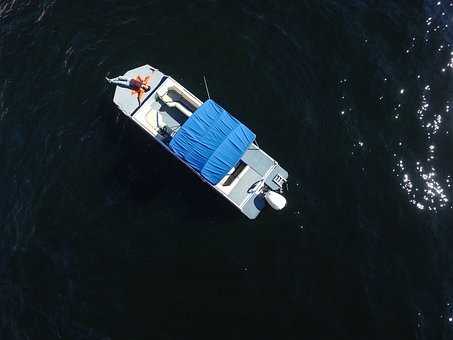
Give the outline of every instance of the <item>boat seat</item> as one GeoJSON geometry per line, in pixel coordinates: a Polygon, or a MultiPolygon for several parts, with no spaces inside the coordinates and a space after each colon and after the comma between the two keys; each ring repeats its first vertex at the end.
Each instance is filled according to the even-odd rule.
{"type": "Polygon", "coordinates": [[[156,110],[155,109],[151,109],[146,115],[146,121],[149,125],[157,130],[165,125],[162,115],[156,110]]]}
{"type": "Polygon", "coordinates": [[[187,95],[178,88],[174,86],[171,85],[167,87],[162,87],[158,89],[157,94],[157,95],[167,106],[176,108],[181,112],[188,117],[193,113],[178,101],[174,101],[168,94],[169,91],[174,91],[180,95],[184,100],[188,101],[188,103],[192,103],[192,101],[187,96],[187,95]]]}
{"type": "Polygon", "coordinates": [[[185,115],[188,117],[193,113],[191,112],[181,104],[178,102],[172,101],[168,101],[170,102],[165,102],[166,105],[170,107],[174,107],[178,109],[180,111],[185,115]]]}

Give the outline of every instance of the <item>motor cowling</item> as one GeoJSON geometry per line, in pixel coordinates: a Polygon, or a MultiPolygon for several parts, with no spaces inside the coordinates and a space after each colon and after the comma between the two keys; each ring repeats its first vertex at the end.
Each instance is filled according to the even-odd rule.
{"type": "Polygon", "coordinates": [[[281,210],[285,207],[287,202],[285,197],[278,193],[274,191],[267,191],[265,195],[265,198],[267,202],[273,209],[277,210],[281,210]]]}

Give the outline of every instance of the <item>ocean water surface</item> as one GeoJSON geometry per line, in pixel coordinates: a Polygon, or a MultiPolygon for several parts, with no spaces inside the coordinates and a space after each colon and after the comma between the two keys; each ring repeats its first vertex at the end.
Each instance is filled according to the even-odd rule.
{"type": "Polygon", "coordinates": [[[289,1],[122,1],[2,0],[0,9],[0,340],[34,339],[415,339],[453,339],[453,119],[453,1],[412,0],[390,1],[355,0],[289,1]],[[112,103],[113,90],[104,82],[104,76],[115,76],[143,64],[152,65],[171,75],[201,98],[206,99],[202,75],[207,76],[211,96],[256,132],[260,146],[290,171],[288,206],[283,212],[264,211],[257,220],[251,222],[182,167],[138,127],[126,119],[112,103]]]}

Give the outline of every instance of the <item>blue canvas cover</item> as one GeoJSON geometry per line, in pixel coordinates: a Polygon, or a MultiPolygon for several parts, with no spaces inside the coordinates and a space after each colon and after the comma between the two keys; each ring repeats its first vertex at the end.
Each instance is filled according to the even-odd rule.
{"type": "Polygon", "coordinates": [[[208,100],[199,107],[188,119],[182,126],[170,142],[170,147],[177,155],[200,173],[211,184],[216,185],[238,162],[255,138],[255,134],[215,102],[212,100],[208,100]]]}

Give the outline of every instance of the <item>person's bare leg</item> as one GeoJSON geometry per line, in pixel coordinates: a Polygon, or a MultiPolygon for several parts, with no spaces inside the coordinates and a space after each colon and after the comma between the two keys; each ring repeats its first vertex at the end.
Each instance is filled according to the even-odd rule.
{"type": "Polygon", "coordinates": [[[110,78],[106,77],[107,82],[111,83],[109,84],[114,84],[123,87],[130,87],[130,79],[127,78],[122,76],[121,76],[114,78],[110,78]]]}

